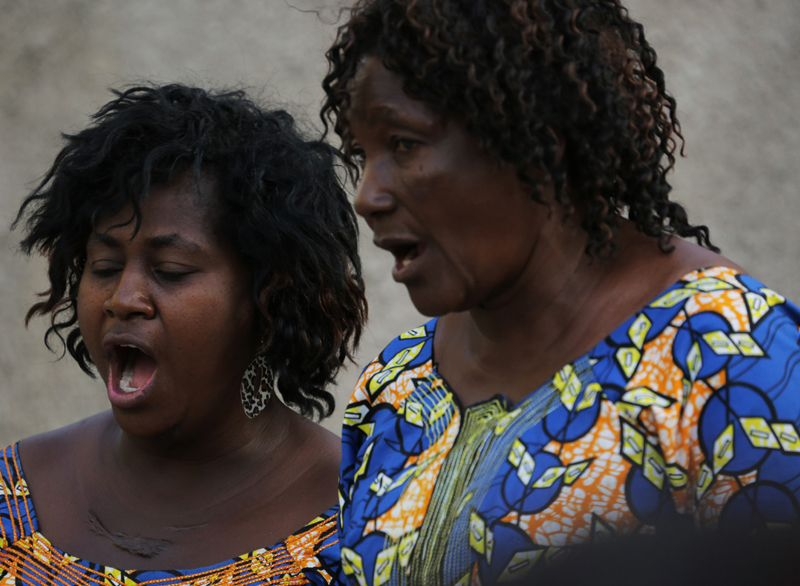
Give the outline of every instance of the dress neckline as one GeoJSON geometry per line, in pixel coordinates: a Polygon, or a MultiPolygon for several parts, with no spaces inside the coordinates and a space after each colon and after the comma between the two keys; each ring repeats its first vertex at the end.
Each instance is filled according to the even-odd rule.
{"type": "MultiPolygon", "coordinates": [[[[279,542],[218,562],[194,568],[142,569],[134,568],[120,568],[95,562],[76,556],[72,555],[51,543],[47,537],[40,531],[38,516],[35,510],[31,493],[31,488],[26,479],[19,453],[19,440],[13,444],[13,455],[20,482],[27,491],[25,497],[28,514],[31,520],[31,533],[18,539],[23,539],[33,536],[42,541],[52,550],[69,559],[85,563],[92,567],[102,567],[113,572],[167,574],[175,578],[194,579],[205,573],[216,571],[224,567],[248,560],[267,551],[278,549],[287,545],[286,541],[291,537],[301,534],[319,518],[336,514],[336,504],[313,519],[299,530],[289,534],[279,542]],[[176,572],[180,576],[175,576],[176,572]]],[[[292,562],[290,558],[285,562],[292,562]]]]}
{"type": "MultiPolygon", "coordinates": [[[[453,387],[439,371],[438,364],[435,357],[435,333],[440,317],[436,317],[428,321],[426,326],[430,326],[431,346],[431,375],[440,381],[452,399],[462,417],[468,412],[478,411],[484,409],[493,402],[497,402],[509,413],[528,408],[534,397],[545,395],[541,400],[548,399],[555,390],[553,383],[555,377],[569,368],[587,363],[589,373],[591,373],[591,365],[590,358],[597,348],[610,336],[620,329],[630,320],[694,275],[698,275],[697,280],[704,278],[704,273],[716,270],[725,270],[730,271],[735,275],[745,274],[736,269],[720,265],[716,265],[692,270],[684,274],[667,287],[661,291],[643,306],[632,313],[620,324],[608,333],[596,344],[586,352],[572,361],[566,363],[543,383],[527,395],[514,406],[503,393],[497,393],[485,399],[464,407],[453,387]]],[[[585,368],[577,368],[576,371],[582,379],[585,368]]],[[[554,409],[558,404],[552,404],[549,409],[554,409]]]]}

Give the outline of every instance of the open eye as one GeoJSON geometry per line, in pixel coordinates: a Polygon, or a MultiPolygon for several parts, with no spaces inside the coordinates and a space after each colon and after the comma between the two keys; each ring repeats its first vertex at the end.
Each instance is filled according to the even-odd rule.
{"type": "Polygon", "coordinates": [[[394,144],[395,152],[402,154],[408,153],[414,149],[419,145],[418,141],[406,138],[398,138],[400,137],[394,139],[394,144]]]}
{"type": "Polygon", "coordinates": [[[363,149],[356,144],[352,144],[350,148],[350,157],[354,163],[358,165],[363,168],[366,161],[366,155],[363,149]]]}

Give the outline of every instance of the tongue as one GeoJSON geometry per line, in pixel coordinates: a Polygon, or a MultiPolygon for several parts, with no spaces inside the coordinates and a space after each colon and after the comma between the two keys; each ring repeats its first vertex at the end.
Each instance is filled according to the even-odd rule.
{"type": "Polygon", "coordinates": [[[151,378],[156,368],[156,361],[151,357],[141,352],[136,352],[135,361],[133,365],[134,372],[131,381],[131,386],[138,389],[147,384],[151,378]]]}
{"type": "Polygon", "coordinates": [[[147,384],[151,378],[156,368],[156,361],[151,357],[135,349],[130,351],[120,381],[120,390],[127,392],[135,392],[147,384]]]}

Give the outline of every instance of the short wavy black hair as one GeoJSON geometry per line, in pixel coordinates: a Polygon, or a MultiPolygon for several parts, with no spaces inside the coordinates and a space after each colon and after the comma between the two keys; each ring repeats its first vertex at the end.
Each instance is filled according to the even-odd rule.
{"type": "Polygon", "coordinates": [[[690,225],[684,207],[668,199],[671,187],[666,178],[674,164],[678,141],[683,142],[674,99],[666,92],[663,72],[656,64],[656,53],[645,39],[644,30],[617,0],[357,0],[327,55],[329,71],[322,84],[327,95],[320,114],[327,129],[330,123],[342,140],[344,156],[354,178],[358,177],[347,116],[350,100],[351,83],[362,60],[369,56],[379,58],[387,69],[401,76],[405,93],[428,104],[446,116],[457,116],[494,156],[515,166],[521,181],[530,187],[533,197],[542,202],[541,187],[546,182],[553,182],[556,200],[568,214],[579,208],[588,237],[587,254],[604,256],[614,249],[614,232],[623,212],[647,235],[657,238],[662,249],[668,252],[670,236],[694,237],[702,246],[718,251],[710,242],[707,227],[690,225]]]}
{"type": "Polygon", "coordinates": [[[131,202],[136,230],[141,225],[141,203],[152,187],[171,183],[188,175],[196,180],[210,179],[223,210],[217,228],[233,245],[252,272],[252,301],[268,310],[261,326],[267,333],[262,349],[272,369],[279,374],[279,389],[285,401],[307,416],[330,416],[335,399],[326,389],[359,342],[367,311],[357,247],[358,227],[341,180],[342,163],[335,149],[320,140],[306,139],[288,112],[266,110],[247,97],[244,91],[210,91],[178,84],[140,86],[111,91],[116,97],[94,114],[91,126],[75,134],[63,134],[65,145],[42,180],[23,202],[13,226],[24,222],[25,234],[20,246],[27,255],[36,249],[49,259],[49,289],[29,311],[25,323],[38,314],[52,316],[44,341],[52,351],[52,340],[60,341],[85,372],[94,377],[92,361],[77,325],[76,296],[86,260],[86,243],[99,218],[116,213],[131,202]]]}

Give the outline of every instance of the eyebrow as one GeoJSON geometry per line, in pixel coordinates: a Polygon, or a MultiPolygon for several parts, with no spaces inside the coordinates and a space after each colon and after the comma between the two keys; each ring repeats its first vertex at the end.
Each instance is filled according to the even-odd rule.
{"type": "Polygon", "coordinates": [[[366,122],[370,124],[381,123],[392,125],[404,125],[417,126],[421,123],[428,127],[432,128],[436,127],[438,120],[434,117],[424,114],[417,114],[412,117],[405,115],[393,107],[383,105],[370,108],[365,117],[366,122]]]}
{"type": "MultiPolygon", "coordinates": [[[[162,235],[147,238],[145,241],[145,246],[152,249],[169,248],[175,248],[192,252],[196,252],[201,250],[201,246],[177,233],[162,235]]],[[[118,249],[123,246],[120,241],[107,233],[94,232],[90,235],[89,242],[98,242],[111,248],[118,249]]]]}

